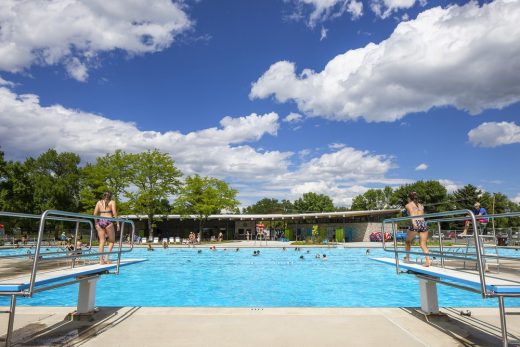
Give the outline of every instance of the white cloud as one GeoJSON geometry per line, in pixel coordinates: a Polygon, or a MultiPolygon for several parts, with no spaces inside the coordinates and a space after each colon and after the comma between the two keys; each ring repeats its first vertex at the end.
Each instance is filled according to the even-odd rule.
{"type": "Polygon", "coordinates": [[[128,1],[124,0],[3,0],[0,4],[0,70],[18,72],[28,69],[33,65],[50,65],[63,64],[72,78],[83,81],[88,77],[87,69],[98,58],[100,53],[120,50],[132,55],[160,51],[171,45],[175,36],[189,28],[192,24],[183,9],[182,1],[176,3],[169,0],[156,0],[152,2],[143,0],[128,1]]]}
{"type": "Polygon", "coordinates": [[[351,0],[294,0],[294,2],[297,6],[297,13],[292,14],[291,18],[296,19],[304,18],[304,15],[310,7],[311,11],[307,20],[307,25],[313,28],[318,23],[339,17],[346,13],[350,14],[352,19],[358,19],[363,13],[363,5],[361,1],[351,0]]]}
{"type": "Polygon", "coordinates": [[[410,180],[396,179],[389,179],[385,177],[386,173],[396,166],[389,156],[372,154],[367,151],[358,150],[350,147],[343,147],[330,153],[326,153],[302,163],[295,170],[274,176],[269,182],[269,186],[273,189],[288,189],[289,193],[285,198],[294,199],[300,197],[303,193],[312,192],[325,194],[331,197],[337,206],[350,206],[353,198],[357,195],[364,193],[368,189],[362,184],[370,183],[396,185],[410,183],[410,180]]]}
{"type": "Polygon", "coordinates": [[[448,179],[440,179],[437,181],[447,189],[448,193],[452,193],[460,188],[462,186],[460,186],[454,182],[448,179]]]}
{"type": "Polygon", "coordinates": [[[340,149],[345,147],[346,145],[342,143],[332,143],[331,145],[330,143],[328,147],[331,149],[340,149]]]}
{"type": "Polygon", "coordinates": [[[285,122],[290,122],[288,123],[295,122],[299,122],[303,120],[303,116],[297,113],[290,113],[290,114],[286,116],[283,120],[285,122]]]}
{"type": "Polygon", "coordinates": [[[0,86],[12,87],[16,86],[14,85],[16,84],[10,81],[8,81],[4,79],[0,76],[0,86]]]}
{"type": "Polygon", "coordinates": [[[252,114],[248,116],[235,118],[225,117],[220,122],[220,127],[205,129],[184,134],[176,131],[160,132],[139,130],[135,124],[117,120],[112,120],[99,115],[66,108],[59,105],[47,107],[41,106],[37,95],[17,95],[4,87],[0,87],[0,137],[2,141],[2,150],[11,158],[22,160],[27,156],[35,156],[52,147],[59,151],[69,151],[79,154],[84,161],[92,161],[98,156],[105,154],[108,149],[107,142],[111,143],[110,149],[121,149],[128,152],[138,152],[149,149],[157,148],[172,155],[180,169],[187,174],[196,173],[221,177],[247,178],[253,180],[286,172],[291,152],[267,151],[260,152],[245,143],[258,141],[264,135],[276,136],[279,125],[277,113],[271,113],[262,115],[252,114]]]}
{"type": "Polygon", "coordinates": [[[520,204],[520,193],[518,193],[518,195],[511,200],[518,204],[520,204]]]}
{"type": "Polygon", "coordinates": [[[428,169],[428,165],[424,163],[422,163],[418,165],[415,169],[415,171],[423,171],[428,169]]]}
{"type": "Polygon", "coordinates": [[[253,85],[250,94],[250,98],[266,98],[272,95],[279,102],[294,101],[300,110],[308,115],[340,120],[354,120],[362,118],[370,122],[395,121],[412,112],[424,112],[434,107],[451,106],[476,114],[488,108],[502,108],[520,100],[520,74],[511,71],[520,71],[520,59],[511,59],[520,55],[520,1],[497,0],[479,7],[478,2],[470,2],[463,6],[454,5],[444,9],[439,7],[423,11],[416,19],[399,23],[388,39],[378,44],[371,43],[362,48],[351,50],[332,59],[320,73],[306,68],[297,75],[295,63],[284,61],[275,62],[253,85]]]}
{"type": "Polygon", "coordinates": [[[509,144],[520,143],[520,127],[513,122],[484,122],[476,128],[469,131],[468,134],[469,142],[475,146],[486,147],[495,147],[509,144]]]}
{"type": "Polygon", "coordinates": [[[324,40],[327,36],[328,29],[326,29],[326,28],[322,26],[320,36],[320,41],[324,40]]]}
{"type": "Polygon", "coordinates": [[[392,14],[392,13],[397,11],[401,9],[406,9],[410,8],[414,6],[416,1],[414,0],[372,0],[370,6],[373,12],[378,16],[382,18],[386,18],[392,14]]]}

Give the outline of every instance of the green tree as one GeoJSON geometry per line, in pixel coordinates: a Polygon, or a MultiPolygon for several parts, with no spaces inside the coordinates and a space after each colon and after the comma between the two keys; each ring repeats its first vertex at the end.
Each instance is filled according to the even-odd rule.
{"type": "Polygon", "coordinates": [[[28,213],[34,213],[33,188],[32,180],[29,173],[29,169],[25,163],[11,161],[6,163],[3,168],[2,179],[0,182],[0,210],[5,211],[28,213]]]}
{"type": "Polygon", "coordinates": [[[126,190],[130,185],[131,169],[130,163],[132,158],[129,154],[117,149],[113,154],[107,154],[104,156],[96,158],[96,164],[88,164],[82,169],[81,176],[81,200],[82,210],[87,213],[91,213],[96,203],[105,191],[110,191],[118,205],[119,214],[129,214],[129,205],[121,200],[126,190]]]}
{"type": "Polygon", "coordinates": [[[35,159],[29,157],[24,164],[29,170],[30,179],[34,190],[34,204],[33,209],[35,213],[40,213],[48,209],[53,209],[76,212],[79,210],[79,197],[80,157],[76,154],[68,152],[58,153],[55,149],[50,149],[35,159]]]}
{"type": "Polygon", "coordinates": [[[292,211],[293,207],[290,201],[285,199],[280,202],[279,200],[272,198],[263,198],[252,205],[244,208],[243,213],[248,214],[281,214],[286,213],[292,211]]]}
{"type": "Polygon", "coordinates": [[[323,194],[319,194],[312,192],[304,193],[302,197],[294,201],[294,209],[300,213],[311,212],[331,212],[335,210],[332,199],[328,196],[323,194]]]}
{"type": "Polygon", "coordinates": [[[153,237],[153,230],[152,226],[155,214],[169,214],[169,205],[165,204],[163,200],[167,200],[177,193],[180,186],[179,177],[183,174],[174,166],[174,161],[169,154],[160,152],[156,149],[151,151],[128,155],[130,181],[132,185],[126,191],[125,195],[128,199],[130,206],[136,213],[148,215],[148,229],[150,233],[150,237],[153,237]]]}
{"type": "Polygon", "coordinates": [[[196,215],[199,223],[199,232],[202,232],[202,228],[210,214],[218,214],[222,209],[231,210],[235,210],[240,202],[236,198],[237,190],[230,188],[226,182],[212,177],[202,177],[198,175],[193,176],[188,176],[179,191],[179,193],[174,205],[175,210],[182,215],[196,215]]]}
{"type": "MultiPolygon", "coordinates": [[[[482,191],[475,186],[469,184],[455,191],[451,195],[451,199],[453,202],[453,208],[458,209],[472,209],[475,202],[479,201],[483,205],[489,206],[487,204],[488,201],[485,202],[481,200],[483,194],[482,191]]],[[[486,200],[490,198],[488,196],[486,200]]]]}
{"type": "Polygon", "coordinates": [[[364,194],[356,196],[353,201],[351,209],[354,210],[379,210],[391,208],[395,206],[395,200],[393,195],[393,191],[391,187],[388,186],[383,189],[371,189],[367,190],[364,194]]]}
{"type": "Polygon", "coordinates": [[[407,203],[408,194],[413,191],[417,192],[420,202],[424,205],[426,213],[431,213],[445,211],[451,209],[446,188],[437,181],[431,180],[429,181],[418,181],[412,184],[403,185],[394,191],[395,202],[397,206],[404,207],[407,203]]]}

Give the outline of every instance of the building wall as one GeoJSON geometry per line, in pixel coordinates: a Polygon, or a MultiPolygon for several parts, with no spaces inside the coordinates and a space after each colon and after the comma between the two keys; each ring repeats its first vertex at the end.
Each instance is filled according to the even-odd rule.
{"type": "MultiPolygon", "coordinates": [[[[362,241],[367,242],[371,241],[369,237],[372,232],[381,232],[381,223],[375,222],[362,222],[360,223],[322,223],[318,224],[322,228],[329,228],[334,230],[338,228],[344,228],[346,232],[345,233],[345,237],[347,237],[347,231],[351,229],[352,235],[352,242],[360,242],[362,241]]],[[[292,229],[296,236],[296,230],[299,229],[303,230],[310,229],[317,224],[301,224],[296,225],[292,224],[287,227],[292,229]]],[[[385,227],[385,231],[391,232],[391,225],[386,223],[385,227]]]]}
{"type": "MultiPolygon", "coordinates": [[[[292,230],[295,236],[298,228],[302,231],[300,239],[306,239],[306,231],[312,229],[313,225],[317,225],[326,230],[329,238],[333,240],[336,228],[343,228],[345,232],[346,239],[350,230],[352,234],[352,241],[356,242],[365,241],[370,241],[369,237],[372,232],[377,231],[381,231],[381,224],[377,221],[365,221],[361,222],[353,221],[338,221],[327,223],[324,219],[311,223],[308,219],[306,223],[291,222],[280,228],[281,229],[287,228],[292,230]]],[[[255,225],[258,221],[245,220],[241,221],[210,220],[204,224],[204,238],[217,235],[219,231],[222,231],[225,239],[246,239],[246,233],[249,229],[251,239],[255,230],[255,225]]],[[[191,220],[167,220],[167,221],[156,221],[157,228],[155,232],[156,237],[159,234],[164,237],[173,236],[178,236],[182,238],[186,238],[190,231],[198,231],[199,226],[197,221],[191,220]]],[[[146,221],[134,220],[136,227],[136,233],[143,229],[145,235],[149,236],[146,221]]],[[[385,231],[391,232],[391,224],[385,225],[385,231]]],[[[269,221],[265,227],[270,228],[269,221]]]]}

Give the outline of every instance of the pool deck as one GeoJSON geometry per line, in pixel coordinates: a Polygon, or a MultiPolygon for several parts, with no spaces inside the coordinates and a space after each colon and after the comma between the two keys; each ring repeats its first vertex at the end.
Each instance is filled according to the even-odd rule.
{"type": "MultiPolygon", "coordinates": [[[[426,316],[415,308],[200,308],[104,307],[96,314],[71,321],[68,315],[75,308],[67,307],[18,307],[12,343],[17,346],[216,346],[257,346],[261,347],[272,346],[400,346],[496,346],[501,344],[498,308],[469,308],[471,316],[460,316],[461,309],[445,308],[441,310],[444,315],[426,316]]],[[[511,346],[520,343],[520,308],[509,308],[508,324],[511,346]]],[[[7,315],[0,315],[0,327],[7,327],[7,315]]]]}

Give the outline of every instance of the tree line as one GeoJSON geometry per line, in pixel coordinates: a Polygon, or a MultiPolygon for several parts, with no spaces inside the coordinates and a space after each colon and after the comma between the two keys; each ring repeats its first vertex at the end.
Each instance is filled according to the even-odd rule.
{"type": "Polygon", "coordinates": [[[147,215],[149,235],[153,236],[153,222],[155,216],[173,213],[184,215],[196,215],[201,225],[210,214],[220,213],[222,209],[236,211],[240,202],[236,199],[237,191],[229,187],[227,183],[216,178],[194,175],[181,179],[183,175],[169,154],[154,150],[134,154],[118,150],[113,153],[98,157],[95,162],[80,166],[81,158],[76,154],[68,152],[58,153],[55,149],[50,149],[36,158],[29,157],[24,161],[6,161],[3,152],[0,151],[0,211],[5,211],[35,214],[39,214],[46,210],[50,209],[91,214],[96,203],[105,191],[110,191],[118,204],[119,214],[128,214],[147,215]]]}
{"type": "MultiPolygon", "coordinates": [[[[452,210],[473,209],[474,202],[480,202],[482,206],[486,208],[488,212],[497,214],[502,213],[520,211],[520,205],[510,200],[506,195],[499,192],[492,193],[483,191],[474,185],[468,184],[451,193],[441,184],[433,179],[428,181],[419,181],[394,188],[387,186],[382,189],[370,189],[354,198],[350,210],[356,211],[392,209],[403,209],[407,202],[408,194],[413,191],[417,192],[421,203],[425,206],[425,213],[432,213],[452,210]]],[[[265,198],[244,209],[243,212],[247,214],[292,213],[329,212],[349,210],[344,207],[335,207],[331,198],[324,194],[306,193],[300,198],[294,201],[265,198]]],[[[497,221],[498,226],[512,225],[516,226],[520,225],[517,217],[515,220],[502,219],[497,221]]]]}

